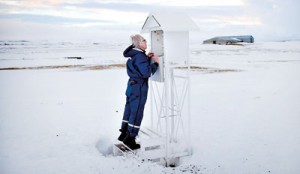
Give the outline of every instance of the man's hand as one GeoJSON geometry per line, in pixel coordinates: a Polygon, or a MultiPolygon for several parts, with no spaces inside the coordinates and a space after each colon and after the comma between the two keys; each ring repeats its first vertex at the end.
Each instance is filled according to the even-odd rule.
{"type": "Polygon", "coordinates": [[[154,62],[159,63],[159,57],[157,55],[153,55],[153,57],[152,57],[154,62]]]}
{"type": "Polygon", "coordinates": [[[151,58],[153,58],[153,61],[157,63],[159,63],[159,58],[156,54],[155,56],[153,52],[149,52],[147,56],[148,56],[149,60],[151,58]]]}
{"type": "Polygon", "coordinates": [[[154,53],[153,52],[149,52],[147,56],[149,59],[153,57],[154,55],[154,53]]]}

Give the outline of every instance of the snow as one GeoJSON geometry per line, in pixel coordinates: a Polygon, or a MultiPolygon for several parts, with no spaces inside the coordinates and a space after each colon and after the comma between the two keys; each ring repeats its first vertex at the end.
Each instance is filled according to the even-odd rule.
{"type": "MultiPolygon", "coordinates": [[[[191,108],[192,120],[192,139],[193,155],[182,160],[180,166],[173,168],[169,168],[150,162],[143,162],[133,157],[112,157],[112,143],[116,141],[125,103],[125,91],[127,79],[125,68],[117,68],[106,70],[82,70],[75,68],[39,70],[18,70],[0,71],[0,174],[15,173],[117,173],[260,173],[300,173],[300,147],[300,80],[300,42],[294,41],[286,42],[271,42],[248,44],[244,46],[207,45],[197,44],[191,45],[191,61],[193,65],[219,69],[233,69],[239,71],[210,73],[206,71],[192,71],[192,104],[191,108]]],[[[116,63],[125,63],[121,53],[127,44],[66,44],[57,49],[57,43],[47,43],[49,48],[44,48],[42,43],[16,42],[12,45],[5,45],[2,40],[0,56],[0,67],[29,67],[51,65],[94,65],[116,63]],[[73,60],[65,59],[66,56],[83,56],[84,60],[73,60]]],[[[147,102],[145,117],[149,116],[150,101],[147,102]]],[[[144,118],[143,126],[148,124],[144,118]]]]}
{"type": "Polygon", "coordinates": [[[72,65],[86,65],[103,64],[120,63],[124,63],[124,59],[122,56],[123,50],[127,45],[116,43],[101,43],[96,42],[92,43],[80,43],[60,42],[54,43],[46,41],[37,42],[21,41],[0,41],[0,55],[1,53],[0,62],[1,60],[0,68],[11,67],[19,67],[42,66],[72,65]],[[67,57],[80,57],[83,58],[79,60],[67,59],[67,57]]]}

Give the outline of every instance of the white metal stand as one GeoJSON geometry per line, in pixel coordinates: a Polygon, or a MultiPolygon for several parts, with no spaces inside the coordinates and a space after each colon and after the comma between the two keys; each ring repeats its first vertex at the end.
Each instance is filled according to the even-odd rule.
{"type": "Polygon", "coordinates": [[[188,63],[182,66],[167,65],[165,62],[165,80],[163,83],[152,81],[150,81],[151,107],[151,129],[161,135],[165,140],[165,155],[164,159],[167,166],[171,165],[174,161],[183,156],[191,155],[190,126],[190,71],[190,66],[188,63]]]}

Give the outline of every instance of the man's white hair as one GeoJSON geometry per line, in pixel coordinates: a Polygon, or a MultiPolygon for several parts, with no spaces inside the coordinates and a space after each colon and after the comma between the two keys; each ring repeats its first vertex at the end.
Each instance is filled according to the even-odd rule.
{"type": "Polygon", "coordinates": [[[133,46],[137,48],[140,48],[140,45],[144,38],[140,35],[138,34],[134,35],[132,35],[131,38],[133,46]]]}

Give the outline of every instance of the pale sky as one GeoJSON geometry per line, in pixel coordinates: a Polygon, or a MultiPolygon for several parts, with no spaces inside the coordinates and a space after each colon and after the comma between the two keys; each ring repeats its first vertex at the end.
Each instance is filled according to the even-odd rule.
{"type": "Polygon", "coordinates": [[[300,0],[123,0],[17,0],[0,0],[0,40],[38,40],[71,41],[95,41],[100,42],[105,41],[122,42],[127,41],[130,35],[139,32],[148,14],[153,10],[166,10],[170,9],[185,12],[192,18],[200,30],[191,32],[191,41],[199,42],[212,37],[222,35],[253,35],[256,41],[268,41],[279,40],[300,39],[300,0]]]}

